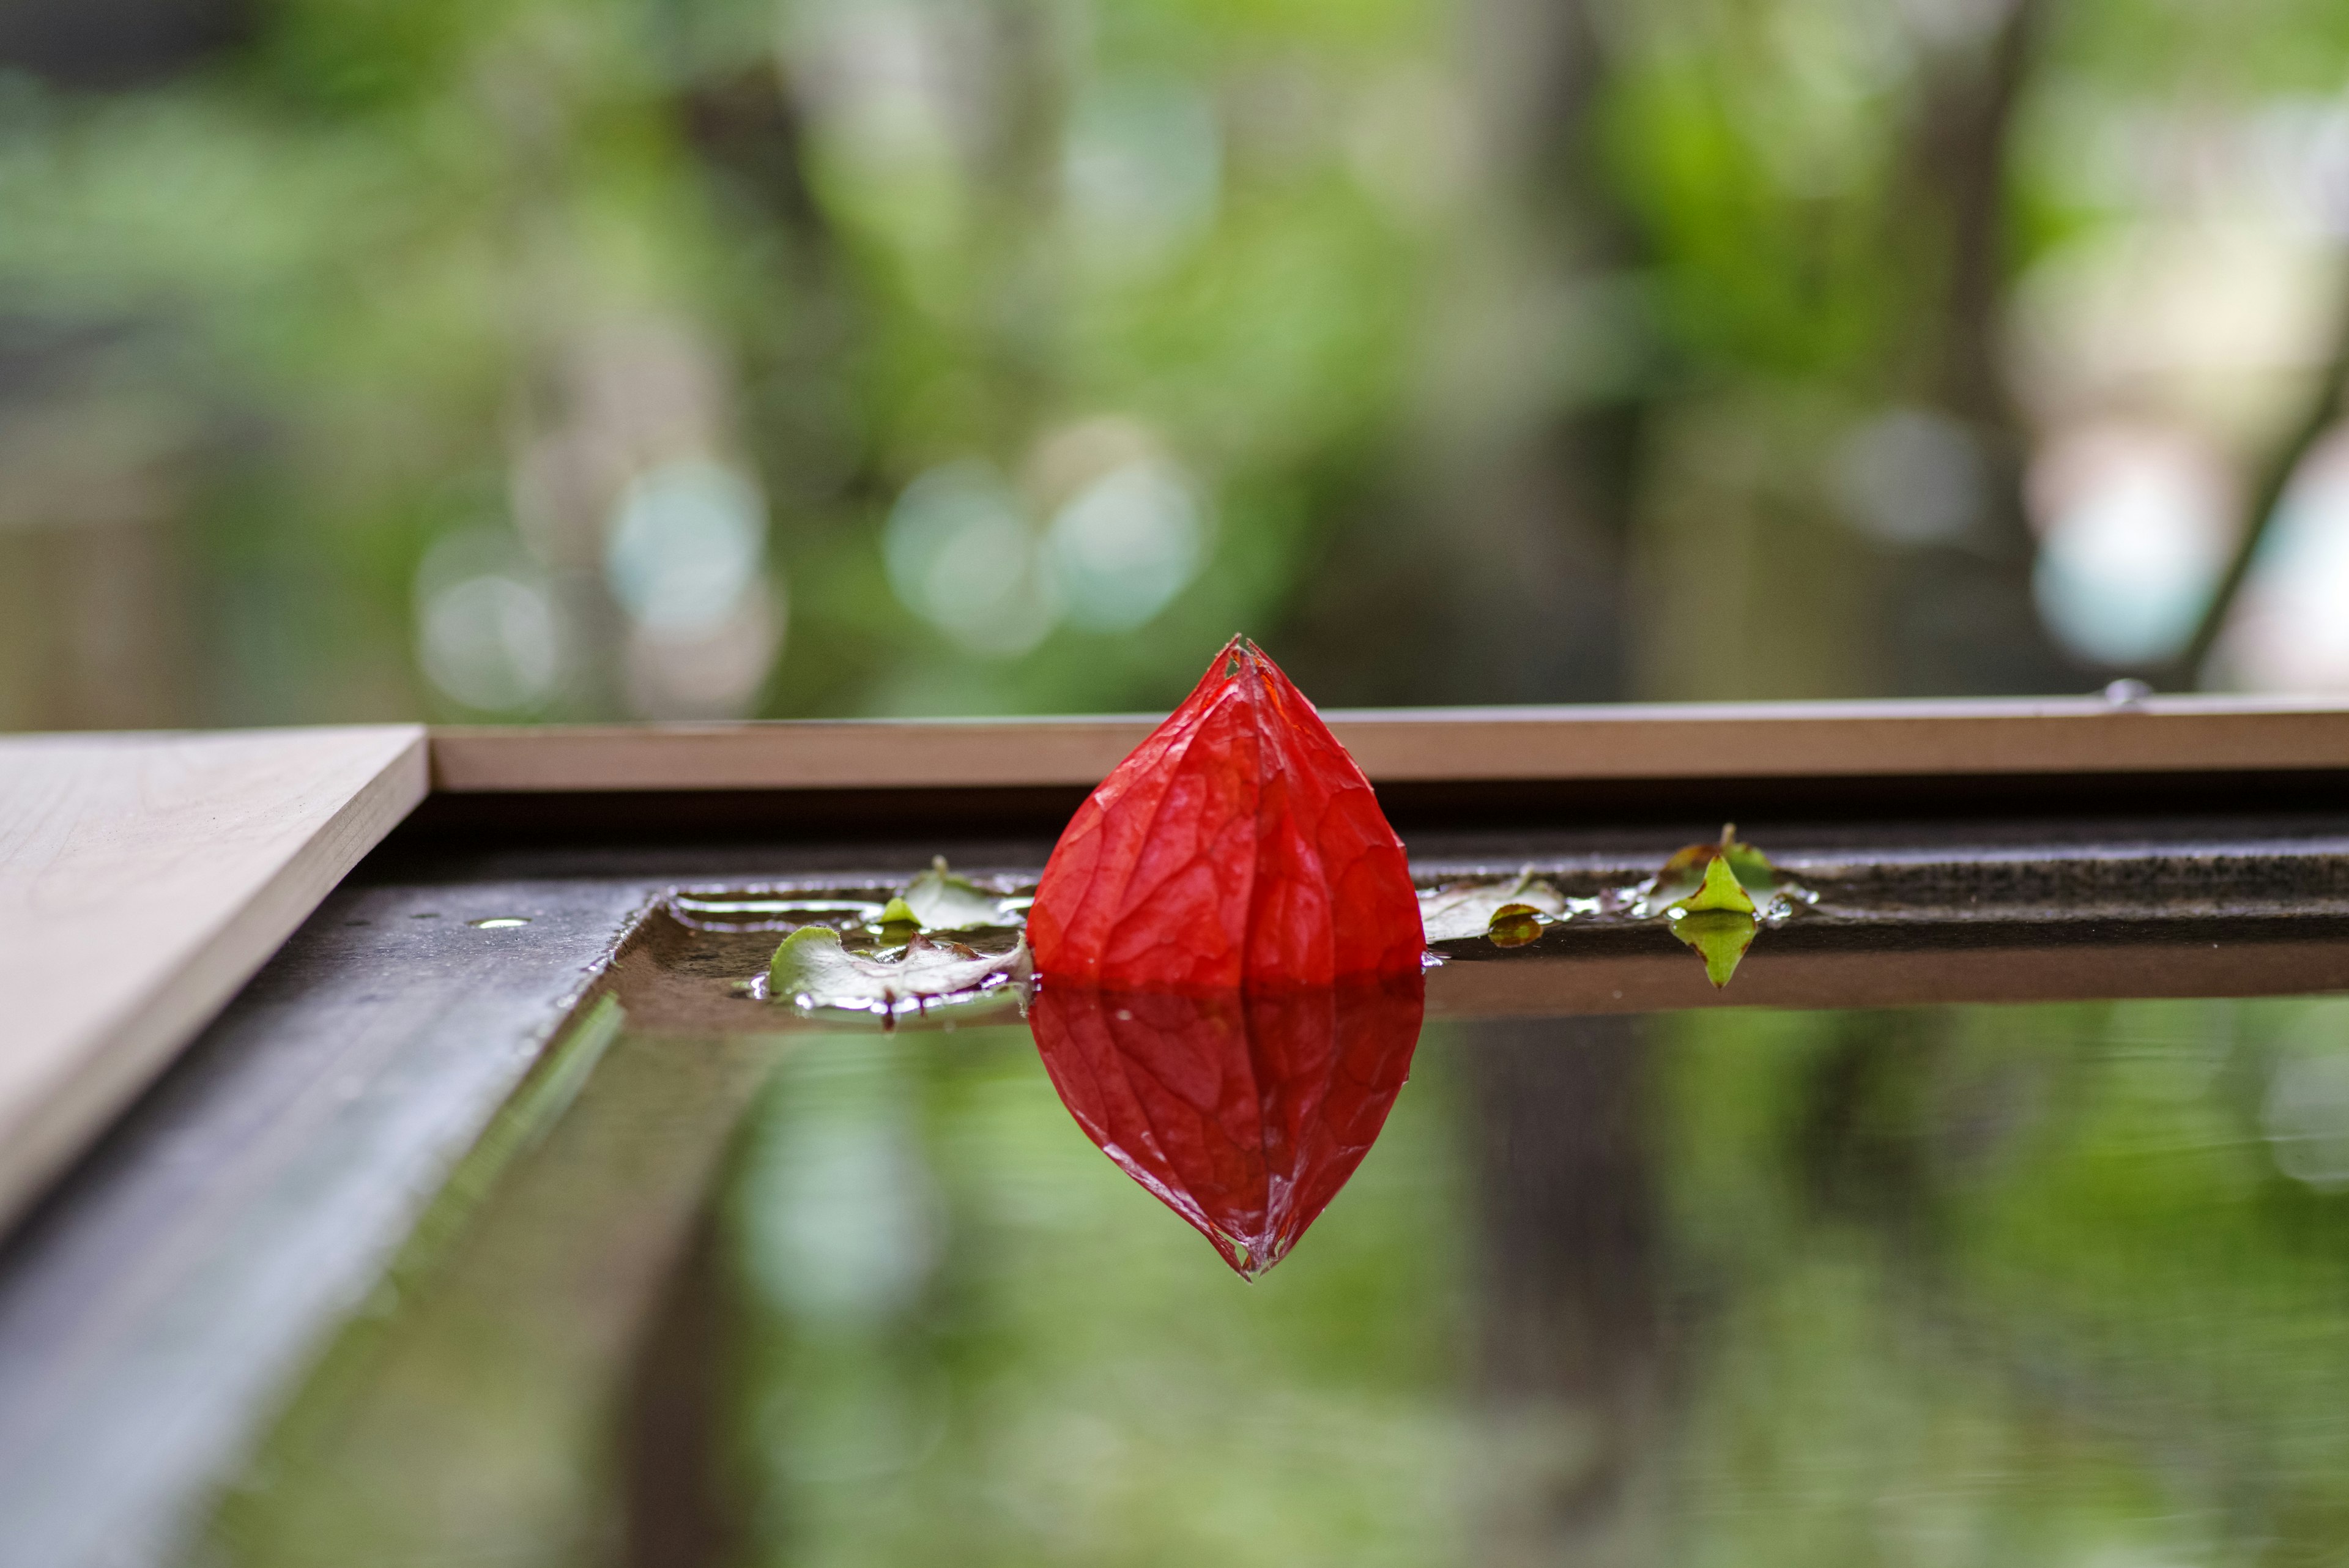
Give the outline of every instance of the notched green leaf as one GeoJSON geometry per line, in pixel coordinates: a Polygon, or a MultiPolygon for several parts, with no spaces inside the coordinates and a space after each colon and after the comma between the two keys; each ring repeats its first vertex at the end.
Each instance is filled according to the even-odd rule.
{"type": "Polygon", "coordinates": [[[1519,946],[1537,939],[1544,923],[1567,917],[1567,898],[1548,882],[1537,879],[1529,869],[1512,878],[1459,882],[1418,892],[1425,941],[1432,943],[1487,936],[1503,947],[1519,946]]]}
{"type": "Polygon", "coordinates": [[[904,1012],[968,1001],[1022,981],[1029,974],[1030,960],[1024,940],[1004,953],[981,953],[957,943],[934,941],[918,932],[892,956],[856,954],[844,949],[838,932],[829,927],[809,926],[794,931],[780,945],[769,967],[768,996],[807,1009],[829,1008],[879,1013],[885,1021],[904,1012]]]}
{"type": "Polygon", "coordinates": [[[1631,912],[1639,918],[1651,918],[1701,895],[1715,865],[1721,865],[1751,901],[1752,913],[1768,924],[1783,919],[1797,905],[1813,901],[1814,895],[1778,869],[1761,850],[1737,837],[1734,824],[1724,824],[1720,839],[1713,843],[1690,845],[1673,854],[1651,881],[1630,891],[1631,912]]]}
{"type": "Polygon", "coordinates": [[[1716,989],[1725,987],[1754,940],[1759,925],[1753,915],[1724,907],[1691,909],[1670,923],[1673,936],[1700,953],[1708,977],[1716,989]]]}
{"type": "Polygon", "coordinates": [[[1725,824],[1716,843],[1687,846],[1673,855],[1649,882],[1630,891],[1630,909],[1637,918],[1667,918],[1677,939],[1696,950],[1703,960],[1709,980],[1717,988],[1725,986],[1762,927],[1780,924],[1796,907],[1815,901],[1816,895],[1780,871],[1761,850],[1737,837],[1734,824],[1725,824]]]}
{"type": "Polygon", "coordinates": [[[1695,892],[1675,903],[1671,908],[1685,914],[1715,911],[1729,911],[1750,917],[1755,913],[1755,904],[1725,857],[1716,857],[1707,862],[1702,881],[1695,892]]]}

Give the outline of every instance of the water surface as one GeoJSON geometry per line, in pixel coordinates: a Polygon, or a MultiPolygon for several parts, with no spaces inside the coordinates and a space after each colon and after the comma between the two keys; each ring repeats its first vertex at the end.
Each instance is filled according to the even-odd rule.
{"type": "Polygon", "coordinates": [[[204,1550],[217,1563],[1243,1565],[2325,1563],[2349,1542],[2349,997],[2316,995],[1818,1009],[1717,1008],[1639,1015],[1433,1018],[1376,1146],[1290,1254],[1252,1284],[1089,1141],[1053,1091],[1025,1024],[836,1030],[710,1004],[728,1027],[605,1027],[580,1032],[453,1191],[218,1511],[204,1550]]]}

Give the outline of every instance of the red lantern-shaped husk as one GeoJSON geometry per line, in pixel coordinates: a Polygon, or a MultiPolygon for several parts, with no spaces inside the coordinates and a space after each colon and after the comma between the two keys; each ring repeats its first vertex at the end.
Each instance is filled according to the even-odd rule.
{"type": "Polygon", "coordinates": [[[1102,783],[1064,831],[1041,877],[1027,929],[1038,972],[1051,980],[1105,986],[1207,992],[1265,984],[1317,984],[1418,970],[1423,949],[1421,919],[1404,852],[1362,774],[1295,686],[1255,646],[1235,638],[1182,706],[1102,783]]]}
{"type": "Polygon", "coordinates": [[[1252,1280],[1281,1259],[1347,1182],[1378,1135],[1408,1075],[1423,1015],[1423,978],[1416,964],[1402,975],[1351,985],[1198,994],[1124,992],[1045,983],[1034,998],[1029,1016],[1043,1062],[1061,1098],[1088,1137],[1129,1175],[1203,1233],[1235,1271],[1252,1280]]]}

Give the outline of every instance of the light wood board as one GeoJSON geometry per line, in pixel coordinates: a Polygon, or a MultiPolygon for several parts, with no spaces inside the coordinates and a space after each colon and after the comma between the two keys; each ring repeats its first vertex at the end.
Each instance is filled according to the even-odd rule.
{"type": "Polygon", "coordinates": [[[367,850],[422,799],[427,788],[426,735],[419,726],[371,726],[194,734],[0,737],[0,1223],[20,1210],[222,1006],[367,850]]]}
{"type": "MultiPolygon", "coordinates": [[[[2349,710],[2337,700],[2172,697],[2119,705],[2095,697],[2034,700],[1707,705],[1639,705],[1401,711],[1331,711],[1324,716],[1375,783],[2162,773],[2349,768],[2349,710]]],[[[435,730],[432,739],[433,788],[450,793],[1092,785],[1155,726],[1155,716],[986,721],[822,721],[720,724],[435,730]]]]}

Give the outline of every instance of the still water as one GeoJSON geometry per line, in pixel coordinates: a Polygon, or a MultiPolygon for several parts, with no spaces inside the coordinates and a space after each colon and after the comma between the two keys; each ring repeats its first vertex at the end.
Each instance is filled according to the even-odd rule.
{"type": "Polygon", "coordinates": [[[1288,1256],[1253,1282],[1094,1146],[1061,1101],[1027,1026],[700,1033],[587,1026],[439,1203],[406,1258],[327,1357],[214,1518],[200,1560],[224,1564],[521,1563],[1433,1568],[1436,1565],[2261,1564],[2349,1562],[2349,998],[2320,996],[1429,1022],[1375,1145],[1288,1256]]]}

